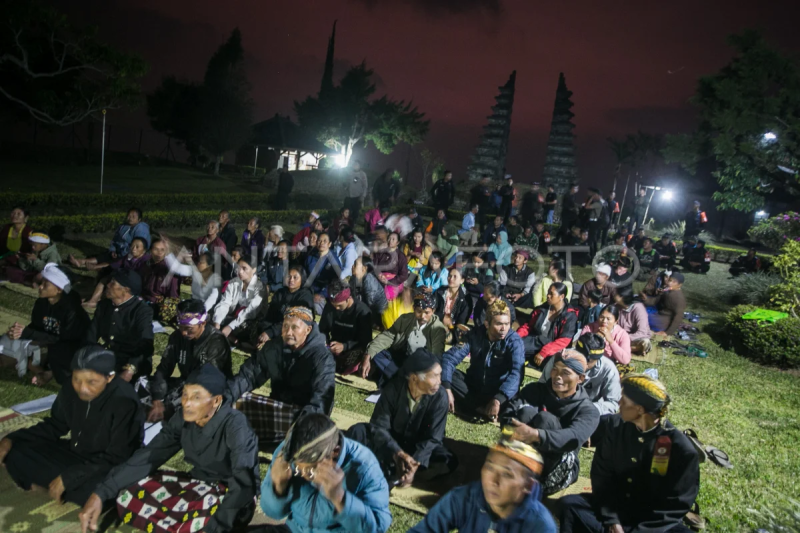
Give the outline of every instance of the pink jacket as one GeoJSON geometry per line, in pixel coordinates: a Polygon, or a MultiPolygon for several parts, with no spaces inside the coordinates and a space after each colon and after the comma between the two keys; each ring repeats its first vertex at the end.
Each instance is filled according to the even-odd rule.
{"type": "Polygon", "coordinates": [[[380,215],[380,210],[376,208],[366,212],[364,217],[367,225],[368,232],[373,232],[378,225],[383,222],[383,221],[380,215]]]}
{"type": "Polygon", "coordinates": [[[631,341],[648,338],[652,335],[649,325],[647,311],[644,305],[639,302],[635,302],[627,311],[620,311],[620,316],[618,325],[628,333],[631,341]]]}
{"type": "MultiPolygon", "coordinates": [[[[614,361],[621,364],[628,364],[631,360],[631,351],[630,338],[627,332],[616,324],[612,331],[612,336],[613,342],[606,342],[605,351],[605,355],[614,361]]],[[[585,326],[581,332],[581,335],[588,333],[598,333],[600,326],[599,322],[594,322],[585,326]]]]}

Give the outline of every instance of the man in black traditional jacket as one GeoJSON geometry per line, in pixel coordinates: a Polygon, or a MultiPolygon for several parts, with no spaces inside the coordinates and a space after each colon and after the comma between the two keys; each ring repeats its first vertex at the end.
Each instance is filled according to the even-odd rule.
{"type": "Polygon", "coordinates": [[[336,361],[337,372],[344,374],[351,374],[357,370],[369,344],[372,340],[372,313],[369,307],[363,301],[354,301],[349,284],[337,279],[328,285],[328,300],[322,314],[319,325],[319,330],[326,338],[328,346],[336,361]]]}
{"type": "Polygon", "coordinates": [[[114,375],[115,359],[114,353],[96,344],[78,349],[72,362],[72,383],[61,388],[51,410],[51,414],[37,425],[14,432],[0,441],[0,463],[4,463],[10,476],[18,485],[27,490],[33,486],[48,487],[51,498],[59,502],[66,501],[82,505],[112,468],[128,459],[141,446],[143,435],[144,413],[132,386],[114,375]],[[69,433],[70,439],[62,439],[69,433]]]}
{"type": "Polygon", "coordinates": [[[239,407],[247,416],[262,444],[281,442],[296,418],[308,413],[322,413],[330,416],[333,405],[335,382],[335,361],[314,321],[312,310],[304,307],[291,307],[284,314],[281,337],[269,341],[241,366],[238,375],[228,382],[227,396],[234,402],[241,399],[239,407]],[[271,389],[269,397],[256,394],[247,394],[265,384],[269,379],[271,389]]]}
{"type": "Polygon", "coordinates": [[[148,385],[151,405],[147,418],[148,422],[155,422],[166,419],[170,419],[180,404],[184,382],[191,373],[208,363],[218,368],[228,380],[233,377],[230,345],[225,336],[208,323],[208,315],[202,300],[184,300],[177,306],[177,316],[178,330],[171,334],[159,364],[148,385]],[[180,377],[172,377],[176,366],[179,368],[180,377]]]}
{"type": "Polygon", "coordinates": [[[619,414],[604,419],[600,428],[603,435],[594,458],[591,471],[592,494],[567,496],[561,499],[562,513],[560,520],[562,533],[617,533],[646,531],[653,532],[687,533],[691,530],[683,524],[684,517],[692,508],[699,491],[699,457],[693,445],[687,437],[665,419],[671,399],[662,383],[644,374],[632,374],[622,380],[622,395],[619,414]]]}
{"type": "Polygon", "coordinates": [[[599,414],[582,386],[588,365],[585,356],[575,350],[567,349],[556,355],[550,377],[546,382],[533,382],[524,387],[516,398],[508,404],[502,415],[502,423],[514,428],[514,438],[536,447],[542,455],[544,460],[542,483],[545,495],[549,495],[566,488],[577,480],[579,471],[578,450],[593,434],[599,423],[599,414]]]}
{"type": "Polygon", "coordinates": [[[140,376],[149,376],[152,371],[152,357],[154,348],[153,317],[152,307],[137,296],[141,293],[142,283],[139,274],[131,270],[123,269],[114,273],[112,279],[105,288],[105,298],[98,304],[93,318],[84,338],[84,344],[101,344],[116,354],[116,374],[126,381],[135,382],[134,378],[140,376]]]}
{"type": "Polygon", "coordinates": [[[451,472],[458,466],[457,458],[443,445],[448,409],[448,397],[441,385],[441,367],[437,357],[427,350],[420,348],[407,359],[400,373],[390,380],[382,390],[369,423],[360,423],[353,426],[346,433],[347,437],[365,445],[375,453],[387,478],[402,486],[409,486],[415,478],[428,479],[451,472]]]}

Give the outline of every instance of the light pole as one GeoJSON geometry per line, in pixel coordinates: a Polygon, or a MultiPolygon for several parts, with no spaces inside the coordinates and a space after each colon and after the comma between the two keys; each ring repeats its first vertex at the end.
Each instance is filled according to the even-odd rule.
{"type": "Polygon", "coordinates": [[[256,176],[257,168],[257,162],[259,146],[257,145],[256,144],[255,150],[255,154],[254,169],[253,176],[256,176]]]}
{"type": "MultiPolygon", "coordinates": [[[[647,204],[643,220],[643,224],[646,225],[647,223],[647,217],[649,210],[650,205],[656,191],[662,190],[662,187],[644,185],[640,185],[640,188],[648,189],[652,190],[650,197],[647,204]]],[[[671,200],[673,196],[672,191],[664,190],[663,198],[666,200],[671,200]]]]}
{"type": "Polygon", "coordinates": [[[102,109],[103,119],[102,133],[101,152],[101,171],[100,194],[104,193],[103,192],[104,166],[104,158],[106,123],[106,109],[102,109]]]}

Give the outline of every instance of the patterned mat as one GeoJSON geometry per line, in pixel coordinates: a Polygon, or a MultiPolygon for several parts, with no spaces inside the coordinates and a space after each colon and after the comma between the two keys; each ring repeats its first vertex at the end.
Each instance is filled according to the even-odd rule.
{"type": "Polygon", "coordinates": [[[652,365],[657,365],[662,363],[666,358],[666,353],[667,353],[665,349],[657,345],[658,340],[653,339],[653,347],[649,353],[643,356],[632,354],[632,360],[646,362],[652,365]]]}

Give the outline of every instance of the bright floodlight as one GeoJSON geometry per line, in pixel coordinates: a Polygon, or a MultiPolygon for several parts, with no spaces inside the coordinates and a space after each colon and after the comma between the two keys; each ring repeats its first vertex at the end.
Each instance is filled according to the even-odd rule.
{"type": "Polygon", "coordinates": [[[333,156],[335,164],[342,168],[346,167],[346,165],[345,156],[341,154],[333,156]]]}
{"type": "Polygon", "coordinates": [[[772,132],[768,132],[763,135],[764,142],[765,141],[773,141],[777,139],[777,135],[772,132]]]}
{"type": "Polygon", "coordinates": [[[757,218],[758,217],[764,217],[768,214],[765,211],[761,210],[756,213],[757,218]]]}
{"type": "Polygon", "coordinates": [[[671,200],[673,197],[673,192],[669,190],[665,190],[663,194],[663,199],[666,200],[671,200]]]}

